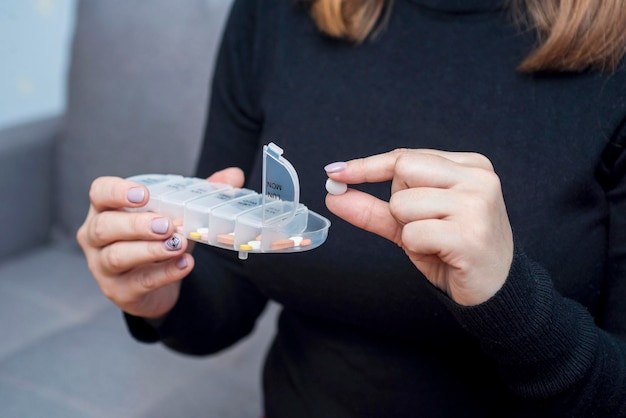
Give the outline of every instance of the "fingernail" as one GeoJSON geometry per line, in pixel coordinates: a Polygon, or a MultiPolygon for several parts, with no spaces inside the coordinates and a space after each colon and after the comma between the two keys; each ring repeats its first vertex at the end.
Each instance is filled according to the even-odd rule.
{"type": "Polygon", "coordinates": [[[140,187],[134,187],[136,188],[132,188],[127,191],[127,198],[129,202],[134,203],[139,203],[143,202],[145,196],[145,192],[144,188],[140,187]]]}
{"type": "Polygon", "coordinates": [[[169,220],[166,218],[156,218],[152,220],[151,224],[151,228],[152,232],[159,234],[164,234],[168,231],[169,225],[169,220]]]}
{"type": "Polygon", "coordinates": [[[343,171],[347,168],[347,163],[345,162],[335,162],[325,166],[324,169],[327,173],[335,173],[343,171]]]}
{"type": "Polygon", "coordinates": [[[184,256],[183,256],[176,261],[176,266],[180,269],[185,269],[188,265],[187,258],[184,256]]]}
{"type": "Polygon", "coordinates": [[[167,250],[174,251],[180,249],[182,245],[182,240],[179,236],[175,235],[172,235],[169,239],[164,242],[164,245],[167,250]]]}

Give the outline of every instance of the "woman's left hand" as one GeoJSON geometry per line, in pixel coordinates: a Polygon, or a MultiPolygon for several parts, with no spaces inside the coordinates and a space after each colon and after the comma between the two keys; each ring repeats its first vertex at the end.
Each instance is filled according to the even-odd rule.
{"type": "Polygon", "coordinates": [[[443,291],[459,304],[468,306],[480,304],[495,294],[505,282],[513,257],[513,238],[499,180],[490,161],[481,154],[422,150],[399,149],[390,152],[350,161],[345,165],[339,164],[340,169],[327,175],[335,181],[351,184],[392,181],[390,202],[386,202],[368,194],[352,189],[341,195],[328,195],[325,201],[329,210],[353,225],[391,240],[401,247],[413,263],[431,283],[443,291]]]}

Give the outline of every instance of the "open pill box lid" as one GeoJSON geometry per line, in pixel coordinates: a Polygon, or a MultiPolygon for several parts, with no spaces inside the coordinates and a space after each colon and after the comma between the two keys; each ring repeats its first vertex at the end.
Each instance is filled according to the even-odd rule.
{"type": "Polygon", "coordinates": [[[263,182],[261,195],[246,188],[234,188],[226,184],[210,183],[203,179],[172,174],[143,174],[132,176],[127,179],[145,185],[150,194],[149,201],[141,208],[127,209],[131,211],[151,211],[160,213],[172,219],[179,233],[194,241],[239,252],[240,259],[246,259],[249,253],[290,253],[310,250],[318,247],[325,242],[330,224],[328,219],[310,210],[299,201],[300,189],[297,172],[290,162],[283,157],[283,150],[274,143],[263,146],[263,182]]]}

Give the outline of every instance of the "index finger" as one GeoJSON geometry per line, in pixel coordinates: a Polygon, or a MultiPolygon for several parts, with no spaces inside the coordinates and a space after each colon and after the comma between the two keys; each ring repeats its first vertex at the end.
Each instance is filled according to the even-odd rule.
{"type": "Polygon", "coordinates": [[[328,176],[333,179],[344,183],[351,184],[382,182],[393,179],[395,171],[395,165],[400,155],[405,150],[397,149],[392,151],[362,158],[355,159],[348,161],[345,170],[337,172],[329,172],[328,176]]]}
{"type": "Polygon", "coordinates": [[[148,199],[148,191],[143,185],[117,177],[107,176],[97,178],[92,182],[89,194],[92,207],[99,212],[109,209],[119,209],[127,207],[140,207],[146,204],[148,199]]]}
{"type": "Polygon", "coordinates": [[[393,180],[398,173],[398,163],[403,162],[403,172],[406,172],[407,164],[409,164],[411,169],[417,177],[425,176],[428,185],[438,187],[445,187],[458,181],[459,175],[458,169],[471,167],[489,170],[493,170],[491,163],[487,158],[479,154],[470,152],[453,152],[430,149],[396,149],[389,152],[352,160],[346,163],[345,169],[341,171],[329,172],[328,176],[334,180],[349,184],[372,183],[393,180]]]}

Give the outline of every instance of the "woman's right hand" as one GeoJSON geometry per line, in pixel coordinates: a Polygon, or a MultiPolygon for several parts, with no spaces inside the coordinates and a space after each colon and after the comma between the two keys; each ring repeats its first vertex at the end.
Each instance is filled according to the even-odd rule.
{"type": "MultiPolygon", "coordinates": [[[[90,270],[104,295],[125,312],[137,316],[152,319],[160,318],[169,312],[178,300],[181,280],[189,274],[194,265],[193,257],[187,253],[188,243],[186,238],[176,233],[172,220],[153,212],[127,211],[123,208],[136,208],[145,205],[149,198],[149,192],[144,186],[118,177],[100,177],[93,181],[89,195],[91,204],[86,219],[75,236],[85,255],[90,270]]],[[[244,180],[243,172],[237,168],[228,168],[212,175],[207,181],[226,183],[236,187],[242,187],[244,180]]]]}

